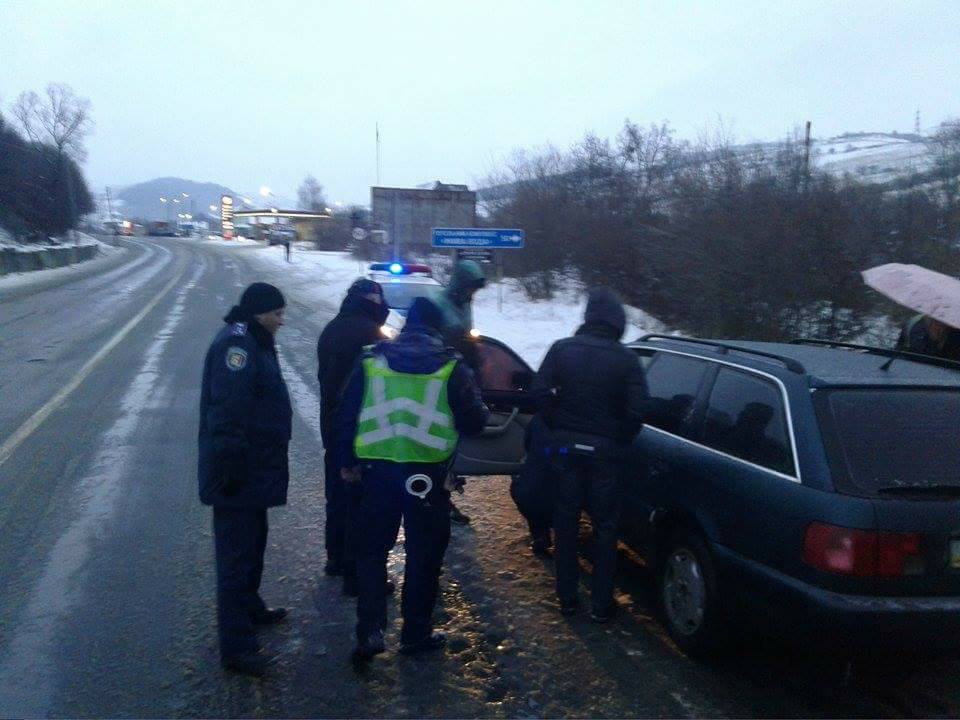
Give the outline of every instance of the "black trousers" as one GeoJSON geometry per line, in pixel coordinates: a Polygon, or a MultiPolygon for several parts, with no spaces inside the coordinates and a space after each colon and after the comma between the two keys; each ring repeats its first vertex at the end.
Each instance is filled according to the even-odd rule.
{"type": "Polygon", "coordinates": [[[401,521],[404,527],[405,567],[401,604],[403,620],[401,643],[416,642],[429,636],[433,631],[432,614],[439,590],[439,578],[445,553],[450,537],[450,510],[449,493],[442,488],[442,475],[433,477],[434,487],[424,500],[405,492],[405,482],[411,473],[407,466],[389,463],[374,463],[371,469],[364,467],[357,533],[358,604],[357,638],[362,639],[377,630],[385,630],[387,622],[386,583],[387,579],[386,563],[388,554],[396,542],[401,521]]]}
{"type": "Polygon", "coordinates": [[[325,491],[325,546],[328,563],[344,567],[344,578],[352,578],[356,577],[355,524],[360,498],[360,485],[347,483],[340,477],[340,470],[332,460],[333,453],[326,449],[324,453],[325,491]]]}
{"type": "Polygon", "coordinates": [[[550,462],[550,469],[555,481],[556,493],[556,506],[554,512],[554,532],[556,579],[557,594],[562,601],[574,599],[579,582],[579,568],[577,546],[580,511],[587,510],[593,526],[595,543],[591,603],[594,610],[604,612],[612,606],[621,492],[622,464],[578,455],[554,456],[550,462]]]}
{"type": "Polygon", "coordinates": [[[265,605],[259,594],[268,531],[267,510],[213,506],[213,519],[217,574],[218,629],[221,657],[228,657],[256,651],[259,647],[251,619],[252,615],[264,609],[265,605]]]}

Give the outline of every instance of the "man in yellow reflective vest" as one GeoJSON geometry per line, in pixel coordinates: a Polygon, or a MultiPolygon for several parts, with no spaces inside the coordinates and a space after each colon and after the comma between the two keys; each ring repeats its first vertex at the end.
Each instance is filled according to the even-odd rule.
{"type": "Polygon", "coordinates": [[[411,307],[403,330],[395,341],[379,343],[364,354],[347,385],[337,417],[335,458],[345,480],[362,484],[358,516],[357,561],[358,617],[354,660],[361,663],[385,651],[387,556],[396,541],[401,520],[404,525],[406,558],[402,599],[401,653],[412,654],[442,648],[446,637],[433,631],[432,614],[438,593],[439,574],[450,535],[450,494],[444,483],[460,436],[481,434],[488,415],[472,371],[455,351],[444,346],[441,334],[444,319],[441,310],[427,298],[418,298],[411,307]]]}

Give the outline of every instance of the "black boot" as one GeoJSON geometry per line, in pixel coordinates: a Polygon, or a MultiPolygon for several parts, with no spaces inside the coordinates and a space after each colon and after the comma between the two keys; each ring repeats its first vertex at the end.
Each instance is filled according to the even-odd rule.
{"type": "Polygon", "coordinates": [[[224,669],[235,673],[259,678],[264,676],[269,665],[273,662],[274,658],[263,654],[259,652],[250,652],[244,654],[225,657],[221,659],[221,664],[224,669]]]}
{"type": "Polygon", "coordinates": [[[286,608],[265,608],[264,609],[251,613],[251,620],[254,625],[273,625],[284,621],[289,613],[286,608]]]}
{"type": "Polygon", "coordinates": [[[435,632],[423,639],[408,643],[402,643],[399,650],[400,654],[411,655],[441,649],[446,645],[447,641],[446,637],[443,633],[435,632]]]}
{"type": "Polygon", "coordinates": [[[469,524],[471,521],[470,517],[461,512],[451,501],[450,518],[451,522],[463,525],[469,524]]]}
{"type": "Polygon", "coordinates": [[[379,630],[368,635],[357,643],[351,658],[354,663],[364,663],[370,660],[377,655],[385,652],[385,644],[383,631],[379,630]]]}
{"type": "Polygon", "coordinates": [[[533,537],[531,544],[531,550],[536,555],[547,555],[552,544],[549,532],[548,530],[545,534],[541,534],[533,537]]]}

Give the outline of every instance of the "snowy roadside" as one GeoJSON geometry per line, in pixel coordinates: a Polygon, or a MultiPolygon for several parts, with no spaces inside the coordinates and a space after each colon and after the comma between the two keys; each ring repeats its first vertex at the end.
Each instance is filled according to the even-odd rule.
{"type": "Polygon", "coordinates": [[[261,245],[263,244],[248,238],[239,238],[232,240],[225,240],[218,236],[210,235],[202,240],[206,244],[224,246],[239,246],[261,245]]]}
{"type": "Polygon", "coordinates": [[[91,267],[91,263],[96,263],[104,260],[115,254],[124,252],[123,248],[107,244],[92,236],[78,232],[79,240],[76,244],[71,241],[65,241],[59,246],[54,245],[26,246],[15,244],[7,245],[0,242],[0,250],[12,247],[19,252],[42,252],[48,250],[52,247],[71,247],[75,245],[79,247],[98,246],[97,253],[90,259],[58,267],[8,273],[0,275],[0,290],[7,290],[25,287],[43,281],[55,280],[61,277],[66,277],[82,268],[91,267]]]}
{"type": "Polygon", "coordinates": [[[77,240],[66,238],[50,238],[53,243],[19,243],[14,241],[13,237],[4,231],[0,230],[0,249],[12,249],[23,253],[42,252],[51,248],[62,247],[84,247],[92,245],[100,245],[104,247],[109,247],[91,235],[81,232],[77,232],[77,240]]]}
{"type": "MultiPolygon", "coordinates": [[[[555,340],[571,335],[581,323],[585,306],[585,296],[582,286],[570,287],[549,301],[530,301],[516,280],[508,279],[503,282],[503,311],[498,311],[498,286],[494,281],[476,295],[473,303],[474,323],[481,334],[501,340],[513,349],[533,367],[538,367],[546,351],[555,340]]],[[[290,264],[285,261],[282,246],[262,247],[244,256],[275,269],[285,271],[290,279],[290,288],[301,301],[334,308],[338,307],[349,285],[365,273],[366,264],[359,262],[346,253],[311,250],[309,244],[304,243],[294,246],[290,264]]],[[[629,307],[625,340],[632,340],[646,332],[662,332],[666,330],[663,324],[640,309],[629,307]]]]}

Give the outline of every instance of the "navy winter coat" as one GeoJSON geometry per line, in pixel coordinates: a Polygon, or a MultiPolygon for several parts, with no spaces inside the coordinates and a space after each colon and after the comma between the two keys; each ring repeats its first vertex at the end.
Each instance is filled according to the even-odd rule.
{"type": "Polygon", "coordinates": [[[596,456],[617,459],[622,457],[629,443],[641,428],[647,399],[647,388],[643,370],[636,355],[618,341],[625,331],[626,320],[625,311],[615,294],[605,288],[597,288],[590,291],[584,323],[574,336],[555,342],[546,355],[531,388],[531,394],[538,399],[543,418],[550,431],[554,444],[566,446],[570,451],[578,445],[594,448],[596,456]]]}
{"type": "Polygon", "coordinates": [[[202,384],[200,410],[198,472],[200,500],[205,504],[231,507],[266,508],[285,504],[289,479],[287,451],[291,433],[292,409],[287,389],[282,376],[272,336],[254,320],[249,323],[229,323],[217,334],[206,355],[202,384]]]}
{"type": "MultiPolygon", "coordinates": [[[[472,371],[459,354],[444,345],[438,332],[424,326],[412,324],[408,321],[399,337],[395,341],[378,343],[372,350],[373,355],[383,355],[392,371],[422,374],[435,372],[452,359],[458,360],[448,383],[448,400],[457,432],[464,436],[478,435],[483,431],[489,412],[483,402],[472,371]]],[[[357,466],[358,462],[353,447],[363,398],[365,382],[363,366],[358,361],[341,400],[337,415],[335,433],[337,463],[340,468],[357,466]]]]}

